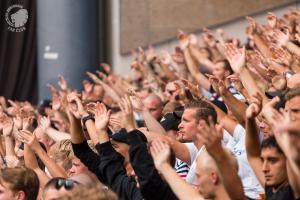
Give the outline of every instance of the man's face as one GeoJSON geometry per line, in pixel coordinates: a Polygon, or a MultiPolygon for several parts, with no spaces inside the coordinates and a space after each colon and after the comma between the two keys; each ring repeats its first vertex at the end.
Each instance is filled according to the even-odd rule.
{"type": "Polygon", "coordinates": [[[72,161],[72,166],[70,170],[69,171],[69,176],[74,176],[81,173],[88,172],[88,170],[86,166],[76,157],[74,157],[72,161]]]}
{"type": "Polygon", "coordinates": [[[215,183],[214,185],[212,174],[215,173],[210,170],[206,169],[202,166],[204,164],[202,163],[201,156],[197,159],[196,170],[196,181],[197,189],[202,196],[206,199],[211,199],[215,198],[215,193],[214,195],[215,187],[215,183]]]}
{"type": "Polygon", "coordinates": [[[165,95],[168,99],[168,100],[172,102],[176,101],[176,97],[179,93],[180,92],[180,88],[177,88],[175,84],[172,82],[171,82],[167,84],[165,90],[164,95],[165,93],[165,95]]]}
{"type": "Polygon", "coordinates": [[[292,121],[299,121],[300,123],[300,96],[297,96],[287,101],[285,105],[285,110],[290,113],[290,117],[292,121]]]}
{"type": "Polygon", "coordinates": [[[278,152],[276,148],[272,147],[268,148],[267,146],[267,148],[263,148],[261,152],[261,158],[263,162],[262,169],[263,172],[265,177],[265,185],[271,187],[275,187],[281,185],[283,182],[287,180],[286,164],[286,160],[285,156],[281,153],[278,152]]]}
{"type": "Polygon", "coordinates": [[[143,102],[144,106],[148,109],[150,113],[155,119],[159,121],[162,116],[163,107],[158,101],[154,100],[147,100],[143,102]]]}
{"type": "Polygon", "coordinates": [[[259,128],[262,133],[263,133],[265,139],[266,138],[267,138],[271,136],[272,134],[272,130],[270,126],[266,121],[264,118],[259,122],[259,128]]]}
{"type": "Polygon", "coordinates": [[[111,140],[111,143],[114,149],[125,158],[125,163],[128,163],[129,161],[129,145],[125,143],[114,141],[116,140],[111,140]]]}
{"type": "Polygon", "coordinates": [[[0,200],[4,200],[17,198],[15,196],[15,195],[10,188],[8,183],[7,183],[2,180],[0,184],[0,200]]]}
{"type": "Polygon", "coordinates": [[[217,77],[218,79],[223,80],[224,80],[225,76],[225,72],[224,63],[222,62],[218,62],[214,65],[213,74],[213,75],[217,77]]]}
{"type": "Polygon", "coordinates": [[[189,109],[185,109],[183,114],[182,117],[181,123],[179,125],[179,129],[178,133],[182,135],[182,139],[185,140],[193,141],[196,139],[196,135],[198,131],[197,128],[198,124],[198,120],[196,118],[196,109],[188,108],[189,109]]]}

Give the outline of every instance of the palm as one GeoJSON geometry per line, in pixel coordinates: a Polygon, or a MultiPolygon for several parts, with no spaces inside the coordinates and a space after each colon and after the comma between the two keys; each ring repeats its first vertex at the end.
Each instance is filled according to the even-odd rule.
{"type": "Polygon", "coordinates": [[[231,59],[229,62],[230,62],[232,68],[236,73],[240,73],[242,70],[245,64],[245,54],[241,53],[236,53],[231,59]]]}
{"type": "Polygon", "coordinates": [[[106,130],[107,126],[109,122],[110,116],[110,111],[107,111],[107,110],[104,104],[97,102],[96,106],[95,115],[95,128],[98,130],[106,130]]]}

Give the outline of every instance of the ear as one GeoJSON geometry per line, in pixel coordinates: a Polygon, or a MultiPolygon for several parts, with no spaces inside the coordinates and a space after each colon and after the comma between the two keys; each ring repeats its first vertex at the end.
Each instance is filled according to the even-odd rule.
{"type": "Polygon", "coordinates": [[[15,199],[20,200],[25,200],[26,198],[25,199],[26,196],[24,191],[18,191],[16,195],[17,198],[15,199]]]}
{"type": "Polygon", "coordinates": [[[218,173],[216,171],[212,171],[211,174],[211,179],[213,184],[216,185],[219,183],[220,179],[218,173]]]}
{"type": "Polygon", "coordinates": [[[228,77],[230,75],[230,71],[229,70],[225,70],[225,74],[224,72],[225,77],[228,77]]]}

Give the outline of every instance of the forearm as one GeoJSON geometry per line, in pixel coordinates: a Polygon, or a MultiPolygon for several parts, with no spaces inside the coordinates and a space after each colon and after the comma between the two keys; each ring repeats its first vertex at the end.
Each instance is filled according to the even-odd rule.
{"type": "Polygon", "coordinates": [[[72,114],[68,112],[68,116],[70,121],[70,134],[72,143],[77,144],[82,143],[85,139],[82,131],[81,124],[80,120],[76,119],[72,114]]]}
{"type": "Polygon", "coordinates": [[[260,147],[259,132],[257,128],[256,122],[254,118],[252,119],[246,119],[246,136],[245,141],[247,157],[249,158],[253,157],[258,158],[260,158],[260,147]]]}
{"type": "Polygon", "coordinates": [[[234,116],[243,127],[245,127],[245,114],[247,107],[248,106],[244,103],[240,101],[233,96],[231,92],[227,91],[222,97],[225,103],[228,107],[228,108],[232,113],[234,116]]]}
{"type": "Polygon", "coordinates": [[[70,139],[71,138],[70,134],[63,132],[61,132],[53,128],[50,127],[46,129],[46,133],[50,138],[56,142],[58,142],[62,140],[70,139]]]}
{"type": "Polygon", "coordinates": [[[237,170],[233,168],[232,164],[230,163],[230,159],[227,153],[224,150],[219,153],[220,154],[212,155],[213,157],[216,162],[219,172],[220,171],[223,183],[226,191],[230,198],[233,199],[239,200],[240,199],[246,199],[244,193],[242,183],[238,175],[238,174],[237,170]]]}
{"type": "Polygon", "coordinates": [[[264,56],[264,57],[269,58],[273,57],[272,56],[272,54],[268,47],[261,37],[258,34],[254,34],[253,37],[253,42],[254,42],[256,46],[259,50],[264,56]]]}
{"type": "Polygon", "coordinates": [[[161,172],[165,179],[168,183],[171,188],[178,198],[182,200],[200,200],[204,198],[197,192],[197,191],[194,187],[190,185],[177,175],[176,171],[168,164],[166,162],[162,167],[162,168],[161,172]]]}
{"type": "Polygon", "coordinates": [[[105,91],[105,93],[113,99],[113,101],[118,102],[121,100],[120,96],[118,95],[116,91],[107,84],[103,82],[97,84],[100,84],[102,86],[105,91]]]}
{"type": "Polygon", "coordinates": [[[94,121],[90,119],[85,122],[85,126],[90,137],[94,145],[98,144],[99,142],[98,138],[97,133],[94,122],[94,121]]]}
{"type": "Polygon", "coordinates": [[[270,82],[272,78],[273,77],[269,76],[267,70],[262,66],[258,66],[254,65],[254,66],[256,70],[259,74],[259,75],[265,79],[266,81],[270,82]]]}
{"type": "Polygon", "coordinates": [[[141,114],[142,114],[144,120],[147,127],[149,131],[158,132],[156,133],[166,134],[166,131],[165,130],[157,120],[152,116],[148,110],[143,110],[141,114]]]}
{"type": "Polygon", "coordinates": [[[200,72],[197,68],[197,64],[196,63],[193,59],[190,54],[189,49],[184,49],[184,55],[186,62],[188,68],[190,73],[204,89],[209,90],[210,86],[210,83],[206,77],[201,73],[200,72]]]}
{"type": "Polygon", "coordinates": [[[263,104],[267,103],[268,101],[268,100],[264,93],[260,90],[255,81],[248,70],[248,69],[244,67],[240,74],[241,80],[244,87],[247,91],[250,97],[258,93],[263,97],[263,104]]]}
{"type": "Polygon", "coordinates": [[[5,136],[5,142],[6,156],[16,156],[14,150],[14,144],[13,140],[11,136],[5,136]]]}
{"type": "Polygon", "coordinates": [[[214,65],[212,61],[211,61],[207,58],[203,57],[203,56],[200,51],[199,53],[198,47],[197,47],[193,45],[189,45],[190,52],[191,54],[198,62],[199,63],[205,67],[211,72],[214,70],[214,65]]]}
{"type": "Polygon", "coordinates": [[[286,47],[290,52],[295,54],[300,57],[300,48],[292,42],[288,42],[286,45],[286,47]]]}
{"type": "Polygon", "coordinates": [[[30,168],[35,171],[38,176],[40,183],[40,187],[43,188],[44,188],[45,184],[49,181],[50,178],[46,175],[46,173],[39,168],[36,158],[32,150],[25,144],[24,147],[24,156],[25,166],[29,168],[30,168]]]}
{"type": "Polygon", "coordinates": [[[67,177],[67,175],[64,169],[57,164],[54,160],[50,158],[44,150],[44,149],[40,148],[42,147],[40,145],[35,151],[35,152],[39,157],[45,165],[49,171],[53,178],[54,177],[67,177]]]}

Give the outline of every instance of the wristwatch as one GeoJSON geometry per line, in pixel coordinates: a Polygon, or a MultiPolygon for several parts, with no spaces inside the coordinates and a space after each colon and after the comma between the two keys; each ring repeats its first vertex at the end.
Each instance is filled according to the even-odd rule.
{"type": "Polygon", "coordinates": [[[287,78],[285,79],[288,79],[295,74],[293,71],[286,71],[282,74],[287,78]]]}

